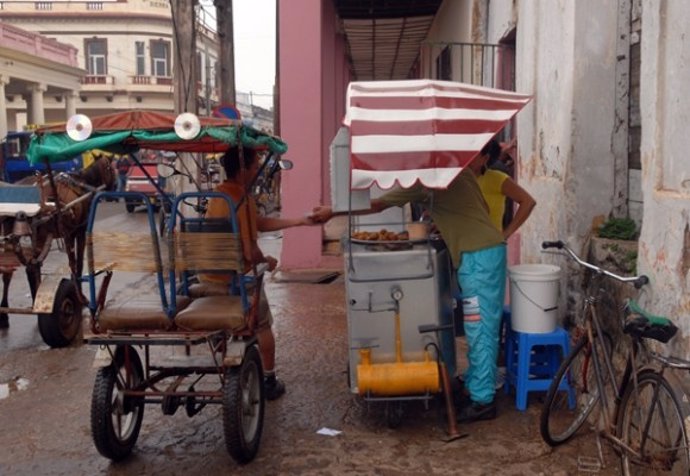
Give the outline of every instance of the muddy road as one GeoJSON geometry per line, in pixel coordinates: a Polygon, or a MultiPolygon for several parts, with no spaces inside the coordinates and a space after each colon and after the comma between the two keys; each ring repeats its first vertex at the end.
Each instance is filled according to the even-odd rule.
{"type": "MultiPolygon", "coordinates": [[[[158,474],[165,475],[230,474],[264,475],[283,474],[353,475],[368,474],[388,475],[443,474],[486,475],[578,474],[598,454],[594,436],[587,434],[554,451],[542,442],[538,432],[539,394],[532,396],[526,413],[515,410],[513,398],[499,393],[499,418],[460,427],[469,437],[448,444],[443,441],[446,426],[442,399],[426,408],[420,404],[407,404],[401,426],[394,430],[387,428],[382,406],[368,405],[349,393],[346,376],[347,354],[347,324],[343,278],[328,284],[286,283],[268,279],[267,292],[275,320],[274,326],[277,342],[277,372],[287,385],[287,393],[279,400],[267,403],[262,442],[258,457],[248,465],[238,466],[225,451],[219,407],[208,407],[190,419],[182,409],[172,416],[164,416],[158,406],[146,405],[142,429],[132,457],[116,465],[98,455],[90,435],[90,401],[96,371],[92,366],[96,349],[79,342],[66,349],[50,349],[41,342],[34,316],[12,316],[10,330],[0,332],[0,384],[8,384],[9,395],[0,395],[0,475],[29,475],[158,474]],[[316,434],[323,427],[343,432],[334,437],[316,434]]],[[[103,217],[109,227],[131,231],[144,224],[143,213],[124,214],[124,205],[112,203],[103,217]]],[[[12,284],[11,305],[28,305],[30,300],[24,275],[20,269],[12,284]]],[[[133,283],[116,275],[108,296],[115,297],[131,292],[133,283]]],[[[604,445],[605,466],[597,474],[619,474],[616,456],[604,445]]],[[[66,258],[56,250],[52,252],[45,269],[49,273],[65,267],[66,258]]],[[[276,252],[280,245],[279,235],[263,236],[261,245],[276,252]]]]}

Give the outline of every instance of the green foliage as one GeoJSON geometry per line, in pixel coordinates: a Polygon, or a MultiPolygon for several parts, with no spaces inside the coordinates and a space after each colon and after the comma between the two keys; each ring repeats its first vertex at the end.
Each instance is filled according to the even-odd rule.
{"type": "Polygon", "coordinates": [[[638,235],[636,223],[631,218],[611,218],[599,228],[599,237],[604,238],[624,240],[636,240],[638,235]]]}

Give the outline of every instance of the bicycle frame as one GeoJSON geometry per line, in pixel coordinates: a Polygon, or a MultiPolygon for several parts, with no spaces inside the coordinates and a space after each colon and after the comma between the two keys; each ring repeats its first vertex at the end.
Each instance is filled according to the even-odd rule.
{"type": "MultiPolygon", "coordinates": [[[[650,315],[633,302],[629,303],[632,318],[622,317],[621,328],[630,338],[630,347],[625,352],[626,360],[624,373],[617,372],[612,361],[613,349],[608,345],[598,308],[602,291],[596,280],[595,289],[584,298],[583,322],[578,325],[582,330],[578,343],[563,362],[549,390],[541,419],[541,432],[546,442],[553,446],[566,442],[573,436],[589,417],[597,404],[601,405],[602,414],[594,426],[597,438],[604,437],[619,449],[624,472],[628,475],[634,465],[642,465],[648,469],[677,469],[677,463],[687,469],[690,465],[689,438],[684,422],[690,415],[690,405],[685,394],[679,391],[674,376],[664,374],[667,367],[690,370],[690,362],[672,357],[663,357],[649,350],[644,339],[652,339],[666,343],[678,330],[668,318],[650,315]],[[560,396],[561,382],[568,378],[568,410],[564,407],[560,396]],[[591,393],[587,388],[592,386],[590,371],[593,371],[598,394],[591,393]],[[650,359],[658,361],[661,365],[649,365],[650,359]]],[[[648,282],[647,276],[629,277],[619,276],[584,261],[562,242],[544,242],[543,248],[555,247],[564,250],[578,264],[595,272],[595,280],[608,276],[620,282],[633,283],[638,289],[648,282]]],[[[604,460],[598,443],[600,461],[604,460]]]]}

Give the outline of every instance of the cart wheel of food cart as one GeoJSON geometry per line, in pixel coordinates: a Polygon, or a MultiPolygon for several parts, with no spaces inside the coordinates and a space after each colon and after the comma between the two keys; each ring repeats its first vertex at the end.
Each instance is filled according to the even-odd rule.
{"type": "Polygon", "coordinates": [[[226,368],[222,399],[224,432],[227,451],[238,463],[247,463],[254,459],[258,451],[263,427],[264,407],[263,373],[259,353],[256,345],[251,345],[248,349],[240,366],[226,368]]]}
{"type": "Polygon", "coordinates": [[[130,454],[137,440],[142,422],[144,411],[144,397],[125,396],[123,391],[135,389],[143,381],[143,371],[141,361],[136,350],[130,346],[119,346],[115,354],[115,359],[109,366],[101,368],[98,372],[95,381],[91,406],[91,430],[94,443],[99,453],[105,457],[115,461],[122,460],[130,454]]]}
{"type": "Polygon", "coordinates": [[[403,403],[399,401],[390,401],[386,402],[385,411],[385,415],[388,427],[391,429],[395,429],[399,427],[402,422],[404,412],[403,403]]]}
{"type": "Polygon", "coordinates": [[[56,348],[68,346],[76,337],[80,329],[82,314],[82,306],[77,296],[77,291],[74,283],[64,278],[60,283],[54,297],[52,313],[38,314],[38,326],[40,334],[45,343],[51,347],[56,348]]]}

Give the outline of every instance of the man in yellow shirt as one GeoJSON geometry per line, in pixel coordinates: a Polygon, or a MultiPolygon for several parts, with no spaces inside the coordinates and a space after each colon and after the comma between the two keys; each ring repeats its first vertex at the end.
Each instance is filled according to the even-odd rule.
{"type": "MultiPolygon", "coordinates": [[[[264,255],[258,245],[258,232],[276,231],[291,227],[315,224],[307,217],[289,219],[260,216],[257,212],[256,202],[249,194],[245,194],[257,174],[259,166],[256,150],[246,148],[243,150],[244,170],[240,167],[239,155],[236,147],[227,151],[221,159],[227,178],[213,190],[229,195],[236,207],[239,203],[237,211],[245,263],[248,270],[254,265],[261,263],[267,263],[269,271],[274,271],[278,261],[272,256],[264,255]]],[[[257,336],[264,372],[265,395],[268,400],[273,400],[285,393],[285,384],[275,376],[275,339],[271,327],[273,318],[262,288],[259,309],[257,336]]],[[[206,218],[228,218],[229,212],[227,200],[212,198],[209,202],[206,218]]],[[[225,275],[205,275],[200,278],[202,282],[217,285],[211,293],[215,294],[228,292],[231,276],[225,275]]]]}

